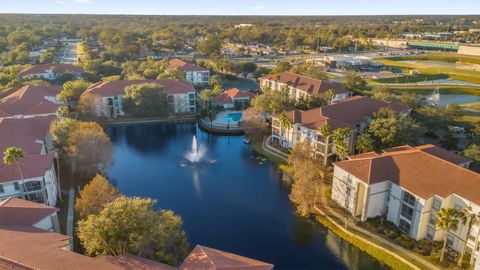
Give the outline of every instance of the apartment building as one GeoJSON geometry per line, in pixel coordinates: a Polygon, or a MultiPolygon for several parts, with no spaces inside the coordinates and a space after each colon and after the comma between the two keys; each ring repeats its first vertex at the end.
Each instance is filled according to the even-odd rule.
{"type": "Polygon", "coordinates": [[[236,88],[232,88],[224,91],[219,95],[213,103],[216,105],[221,106],[225,109],[230,109],[235,108],[236,104],[241,107],[244,108],[249,106],[250,104],[251,99],[255,98],[255,94],[251,92],[245,91],[240,90],[236,88]]]}
{"type": "Polygon", "coordinates": [[[4,97],[0,97],[0,119],[5,118],[26,118],[40,116],[55,116],[57,108],[63,104],[63,101],[57,99],[57,95],[63,90],[62,86],[38,86],[26,85],[17,89],[12,89],[7,92],[4,97]]]}
{"type": "Polygon", "coordinates": [[[185,73],[185,79],[191,83],[196,86],[203,86],[208,85],[210,76],[210,71],[204,67],[200,66],[193,62],[185,61],[178,58],[174,58],[169,60],[170,68],[181,68],[185,73]]]}
{"type": "Polygon", "coordinates": [[[295,74],[287,71],[276,74],[270,74],[263,77],[259,78],[260,85],[262,89],[268,88],[274,91],[288,90],[290,97],[297,100],[301,97],[313,96],[325,93],[330,90],[334,91],[334,95],[330,103],[334,103],[352,96],[352,92],[346,89],[340,84],[317,79],[303,75],[295,74]]]}
{"type": "Polygon", "coordinates": [[[331,129],[344,128],[350,129],[351,133],[346,140],[350,153],[353,153],[355,146],[355,140],[357,135],[362,133],[371,121],[374,113],[379,111],[382,108],[388,108],[400,114],[408,115],[411,111],[407,106],[392,102],[386,102],[363,96],[356,96],[347,98],[326,106],[305,111],[299,110],[289,111],[285,113],[293,125],[283,127],[278,115],[272,117],[272,142],[280,145],[285,148],[293,148],[298,142],[309,142],[315,152],[315,155],[323,160],[325,165],[329,157],[334,154],[334,140],[330,137],[324,138],[319,133],[318,129],[324,125],[329,125],[331,129]]]}
{"type": "Polygon", "coordinates": [[[40,64],[31,66],[26,68],[22,70],[18,73],[17,77],[23,79],[36,79],[55,80],[58,74],[64,74],[68,73],[73,75],[76,78],[81,78],[82,74],[86,71],[81,67],[70,64],[56,63],[48,63],[46,64],[40,64]]]}
{"type": "Polygon", "coordinates": [[[93,106],[92,110],[95,115],[100,117],[115,118],[125,115],[125,113],[122,108],[122,98],[125,93],[125,88],[129,86],[147,83],[154,83],[160,85],[168,96],[168,106],[170,114],[187,113],[196,113],[196,91],[194,87],[190,82],[177,80],[119,80],[117,81],[112,81],[96,83],[88,88],[82,95],[89,95],[92,99],[93,106]]]}
{"type": "Polygon", "coordinates": [[[0,200],[9,197],[14,197],[28,200],[52,206],[56,205],[59,191],[59,185],[54,164],[53,145],[49,129],[50,124],[56,118],[51,116],[49,117],[37,117],[18,119],[12,118],[0,119],[0,153],[4,153],[8,147],[20,147],[25,153],[25,157],[21,159],[15,164],[8,166],[1,162],[0,165],[0,200]]]}
{"type": "Polygon", "coordinates": [[[438,211],[442,208],[452,208],[458,211],[470,206],[476,213],[480,212],[480,193],[478,189],[480,182],[480,174],[474,172],[467,169],[469,160],[441,148],[431,145],[412,147],[407,145],[384,150],[382,153],[371,152],[352,156],[347,160],[335,163],[332,190],[332,199],[355,217],[362,221],[379,216],[385,216],[387,220],[395,225],[404,233],[417,240],[426,239],[434,241],[442,241],[445,233],[447,234],[447,244],[455,250],[461,251],[466,243],[468,253],[473,254],[472,261],[476,259],[476,253],[479,248],[480,227],[476,224],[467,236],[467,227],[460,222],[457,230],[445,231],[437,230],[435,224],[438,211]]]}

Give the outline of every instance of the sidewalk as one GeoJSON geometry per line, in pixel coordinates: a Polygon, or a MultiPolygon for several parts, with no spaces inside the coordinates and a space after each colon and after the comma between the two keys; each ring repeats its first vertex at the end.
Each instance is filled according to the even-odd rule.
{"type": "Polygon", "coordinates": [[[70,244],[72,248],[73,246],[73,237],[74,209],[74,204],[75,192],[73,187],[72,186],[69,190],[69,199],[67,217],[66,232],[67,234],[70,238],[70,244]]]}
{"type": "MultiPolygon", "coordinates": [[[[369,240],[359,235],[352,232],[344,227],[344,224],[339,224],[332,216],[340,220],[345,220],[345,217],[332,208],[328,206],[327,198],[324,196],[325,192],[325,185],[320,185],[320,197],[321,205],[326,209],[328,213],[326,213],[315,205],[315,209],[323,216],[331,222],[339,229],[345,233],[369,244],[396,258],[412,268],[413,269],[422,269],[410,262],[409,259],[412,259],[422,264],[430,269],[439,270],[441,269],[439,268],[415,253],[400,246],[390,241],[372,233],[356,225],[351,221],[347,223],[349,227],[382,243],[383,244],[408,256],[410,258],[406,258],[369,240]]],[[[270,146],[270,140],[271,136],[264,138],[262,146],[263,150],[276,157],[285,161],[288,159],[288,155],[270,146]]]]}

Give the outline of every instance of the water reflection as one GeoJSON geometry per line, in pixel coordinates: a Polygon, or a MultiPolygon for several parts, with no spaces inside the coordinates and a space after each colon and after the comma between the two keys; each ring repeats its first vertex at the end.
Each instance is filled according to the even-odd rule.
{"type": "Polygon", "coordinates": [[[235,253],[275,264],[277,269],[383,269],[381,265],[371,257],[331,234],[326,228],[314,222],[297,217],[288,198],[290,183],[281,180],[278,168],[275,164],[256,155],[249,145],[244,144],[242,136],[232,137],[217,136],[196,130],[195,125],[178,125],[156,124],[158,125],[112,126],[106,129],[114,145],[114,164],[108,172],[109,177],[125,195],[151,197],[158,201],[157,208],[170,209],[182,216],[189,241],[192,246],[200,244],[235,253]],[[201,162],[192,166],[181,167],[185,159],[184,154],[192,150],[192,135],[197,135],[198,143],[206,146],[208,150],[204,160],[217,162],[201,162]]]}

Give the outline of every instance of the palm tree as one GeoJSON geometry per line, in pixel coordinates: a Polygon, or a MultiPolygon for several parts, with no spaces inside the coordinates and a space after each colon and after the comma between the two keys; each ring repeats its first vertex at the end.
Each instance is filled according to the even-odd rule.
{"type": "Polygon", "coordinates": [[[282,135],[286,135],[285,136],[288,141],[288,134],[284,134],[285,133],[291,128],[293,124],[291,120],[285,113],[286,112],[282,112],[279,117],[279,119],[281,126],[281,130],[282,135]]]}
{"type": "Polygon", "coordinates": [[[459,215],[463,225],[467,225],[467,231],[466,236],[464,242],[465,242],[458,261],[458,266],[462,268],[463,259],[466,251],[468,238],[470,234],[472,226],[477,223],[478,223],[480,216],[480,214],[478,213],[473,212],[472,208],[473,207],[469,206],[461,210],[459,215]]]}
{"type": "Polygon", "coordinates": [[[350,129],[346,128],[338,128],[333,132],[333,136],[335,143],[335,151],[337,155],[341,160],[345,159],[348,153],[348,145],[346,141],[344,140],[349,137],[351,133],[350,129]]]}
{"type": "Polygon", "coordinates": [[[450,230],[456,230],[458,226],[459,220],[460,215],[459,212],[452,208],[441,208],[437,215],[437,219],[435,224],[438,229],[441,230],[445,230],[445,232],[443,238],[443,245],[440,258],[440,262],[443,262],[444,257],[447,245],[447,240],[448,234],[450,230]]]}

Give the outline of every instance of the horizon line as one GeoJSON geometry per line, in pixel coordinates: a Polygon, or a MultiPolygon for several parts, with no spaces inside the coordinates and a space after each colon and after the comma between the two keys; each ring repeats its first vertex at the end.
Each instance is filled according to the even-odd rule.
{"type": "Polygon", "coordinates": [[[117,16],[183,16],[193,16],[230,17],[276,17],[274,16],[283,17],[332,17],[336,16],[340,17],[353,16],[363,17],[370,16],[382,17],[391,16],[480,16],[480,14],[465,14],[461,13],[455,14],[442,14],[438,13],[412,14],[322,14],[318,15],[314,14],[257,14],[253,15],[249,14],[164,14],[130,13],[46,13],[38,12],[34,13],[24,12],[0,12],[0,15],[94,15],[117,16]]]}

